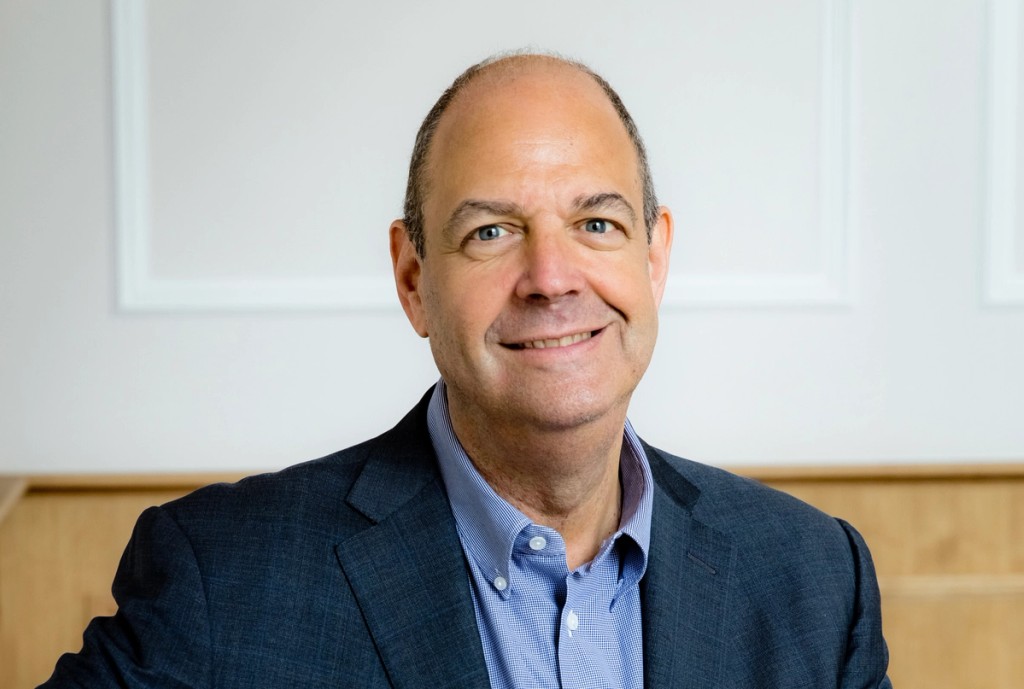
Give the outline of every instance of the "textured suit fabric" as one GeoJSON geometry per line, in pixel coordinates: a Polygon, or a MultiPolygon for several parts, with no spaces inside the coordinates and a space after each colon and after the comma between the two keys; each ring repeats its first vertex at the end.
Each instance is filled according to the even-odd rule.
{"type": "MultiPolygon", "coordinates": [[[[488,687],[488,678],[470,594],[466,565],[427,431],[426,398],[392,430],[370,441],[319,460],[227,485],[219,484],[142,513],[112,586],[120,609],[113,618],[97,618],[87,628],[81,653],[62,657],[46,687],[268,687],[488,687]]],[[[645,684],[649,687],[889,688],[876,580],[867,548],[855,530],[792,498],[755,483],[645,446],[656,484],[649,565],[642,587],[645,684]]]]}

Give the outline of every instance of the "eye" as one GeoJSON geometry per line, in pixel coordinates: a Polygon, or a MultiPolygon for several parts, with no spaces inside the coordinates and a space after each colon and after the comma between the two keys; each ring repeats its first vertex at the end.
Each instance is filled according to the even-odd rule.
{"type": "Polygon", "coordinates": [[[489,226],[480,227],[473,231],[472,238],[484,241],[494,240],[509,233],[507,230],[499,225],[487,225],[489,226]]]}
{"type": "Polygon", "coordinates": [[[593,219],[590,219],[584,222],[583,227],[584,231],[595,234],[603,234],[614,228],[611,223],[612,222],[602,219],[597,218],[593,219]]]}

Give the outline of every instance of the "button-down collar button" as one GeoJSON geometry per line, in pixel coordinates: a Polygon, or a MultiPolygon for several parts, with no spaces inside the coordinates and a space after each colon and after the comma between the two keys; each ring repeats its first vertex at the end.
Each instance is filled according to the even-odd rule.
{"type": "Polygon", "coordinates": [[[547,542],[546,538],[540,535],[532,537],[529,541],[529,546],[532,550],[537,551],[543,550],[546,546],[547,542]]]}
{"type": "Polygon", "coordinates": [[[503,577],[499,575],[493,581],[493,586],[500,592],[505,590],[508,586],[508,581],[503,577]]]}

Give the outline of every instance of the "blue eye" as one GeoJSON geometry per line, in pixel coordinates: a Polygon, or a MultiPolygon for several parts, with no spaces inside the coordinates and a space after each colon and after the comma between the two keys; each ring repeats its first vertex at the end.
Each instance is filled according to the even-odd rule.
{"type": "Polygon", "coordinates": [[[490,225],[479,228],[474,231],[475,238],[480,240],[487,241],[495,239],[509,233],[508,230],[498,225],[490,225]]]}
{"type": "Polygon", "coordinates": [[[609,221],[602,219],[591,219],[584,222],[583,229],[587,232],[597,234],[603,234],[607,232],[611,229],[611,224],[609,221]]]}

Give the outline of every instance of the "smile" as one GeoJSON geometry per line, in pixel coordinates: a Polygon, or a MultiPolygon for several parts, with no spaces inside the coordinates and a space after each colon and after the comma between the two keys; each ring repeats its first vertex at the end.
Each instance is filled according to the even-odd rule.
{"type": "Polygon", "coordinates": [[[505,346],[514,349],[541,349],[566,347],[591,338],[599,331],[586,331],[557,338],[541,339],[517,343],[506,344],[505,346]]]}

